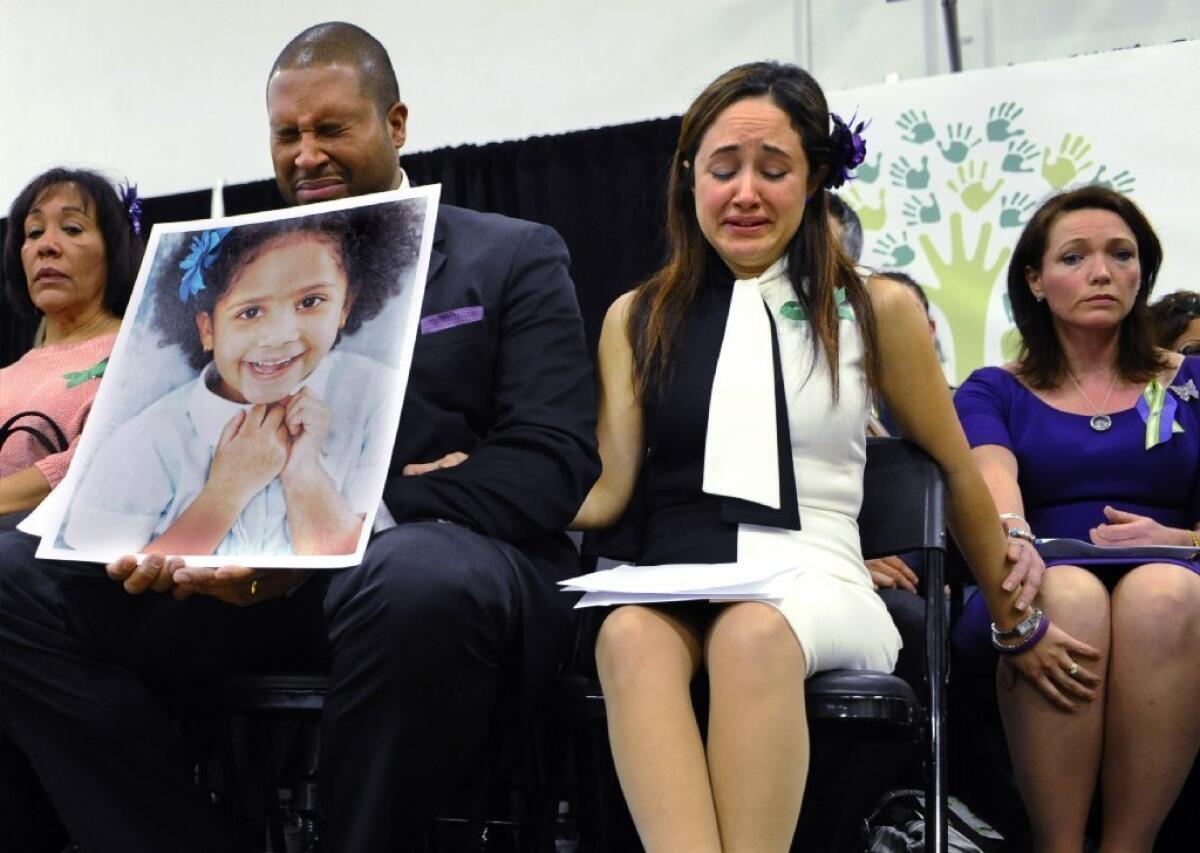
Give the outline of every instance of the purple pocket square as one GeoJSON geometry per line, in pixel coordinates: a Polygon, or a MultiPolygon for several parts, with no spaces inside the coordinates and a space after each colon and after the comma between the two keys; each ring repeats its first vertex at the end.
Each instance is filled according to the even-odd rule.
{"type": "Polygon", "coordinates": [[[468,306],[424,317],[420,322],[420,334],[427,335],[446,330],[458,326],[478,322],[484,319],[484,306],[468,306]]]}

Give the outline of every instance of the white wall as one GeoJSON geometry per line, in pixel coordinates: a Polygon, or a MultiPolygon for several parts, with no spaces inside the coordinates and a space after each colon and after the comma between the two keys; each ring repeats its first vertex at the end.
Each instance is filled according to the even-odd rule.
{"type": "Polygon", "coordinates": [[[793,57],[793,0],[606,0],[442,0],[433,3],[410,0],[205,0],[199,2],[60,0],[47,4],[0,0],[0,95],[4,116],[21,116],[0,131],[0,203],[6,207],[24,182],[38,171],[59,161],[102,166],[137,179],[145,196],[211,186],[216,179],[238,182],[270,176],[263,97],[267,72],[282,45],[306,26],[328,19],[350,20],[372,32],[389,48],[411,116],[408,150],[525,137],[678,113],[707,81],[735,63],[762,57],[793,57]]]}
{"type": "MultiPolygon", "coordinates": [[[[87,165],[136,180],[146,196],[269,177],[263,101],[265,75],[282,44],[307,25],[334,17],[354,21],[380,37],[390,50],[412,115],[410,152],[466,142],[483,142],[625,122],[678,113],[708,80],[737,62],[766,57],[801,61],[831,90],[878,82],[891,72],[908,79],[947,70],[940,0],[543,0],[206,0],[199,2],[152,0],[56,0],[52,3],[0,0],[0,211],[32,175],[54,164],[87,165]]],[[[1187,0],[959,0],[965,66],[970,69],[1200,35],[1200,2],[1187,0]]]]}
{"type": "MultiPolygon", "coordinates": [[[[1200,3],[1195,0],[957,0],[963,68],[967,70],[1073,56],[1122,48],[1200,38],[1200,3]]],[[[796,0],[796,19],[801,22],[797,42],[797,60],[811,69],[827,89],[843,89],[881,82],[890,74],[906,79],[950,72],[942,0],[796,0]]]]}

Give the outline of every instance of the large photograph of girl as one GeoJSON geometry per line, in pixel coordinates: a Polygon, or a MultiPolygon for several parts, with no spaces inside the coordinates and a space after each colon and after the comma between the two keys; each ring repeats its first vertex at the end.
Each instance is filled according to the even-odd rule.
{"type": "Polygon", "coordinates": [[[191,565],[332,568],[358,563],[379,507],[400,413],[420,310],[436,211],[437,188],[423,188],[268,213],[156,227],[97,401],[56,505],[56,520],[45,519],[39,556],[107,562],[122,554],[154,551],[185,556],[191,565]]]}

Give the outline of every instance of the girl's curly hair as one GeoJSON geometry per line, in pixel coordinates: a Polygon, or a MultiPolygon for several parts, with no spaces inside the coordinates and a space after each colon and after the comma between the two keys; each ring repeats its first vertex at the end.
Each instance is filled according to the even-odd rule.
{"type": "Polygon", "coordinates": [[[311,234],[337,248],[337,259],[346,276],[351,307],[342,334],[351,335],[382,311],[388,300],[402,289],[401,269],[415,259],[420,241],[420,220],[400,202],[233,227],[210,253],[212,263],[203,268],[203,287],[194,293],[180,286],[185,273],[180,264],[192,254],[195,240],[206,232],[187,232],[164,266],[164,272],[155,282],[153,324],[160,334],[159,346],[178,346],[194,369],[201,369],[210,358],[202,349],[196,322],[197,313],[209,313],[242,270],[260,256],[270,243],[290,234],[311,234]]]}

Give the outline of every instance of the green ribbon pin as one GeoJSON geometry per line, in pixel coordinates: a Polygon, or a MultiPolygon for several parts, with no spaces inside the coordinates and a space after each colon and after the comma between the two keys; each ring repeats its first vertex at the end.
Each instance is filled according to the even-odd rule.
{"type": "Polygon", "coordinates": [[[1147,386],[1136,408],[1145,421],[1145,449],[1149,450],[1158,444],[1168,441],[1173,434],[1180,434],[1184,432],[1183,427],[1173,418],[1177,408],[1177,401],[1168,395],[1166,386],[1160,383],[1157,379],[1153,379],[1147,386]],[[1170,424],[1168,428],[1163,420],[1170,424]]]}
{"type": "MultiPolygon", "coordinates": [[[[806,322],[810,318],[801,303],[793,300],[785,303],[779,310],[780,316],[786,319],[798,322],[806,322]]],[[[850,305],[844,288],[838,288],[835,292],[835,298],[839,320],[849,320],[853,321],[855,317],[852,306],[850,305]]]]}
{"type": "Polygon", "coordinates": [[[69,372],[63,375],[67,384],[66,388],[73,388],[89,380],[103,377],[109,359],[106,357],[91,367],[81,371],[69,372]]]}

